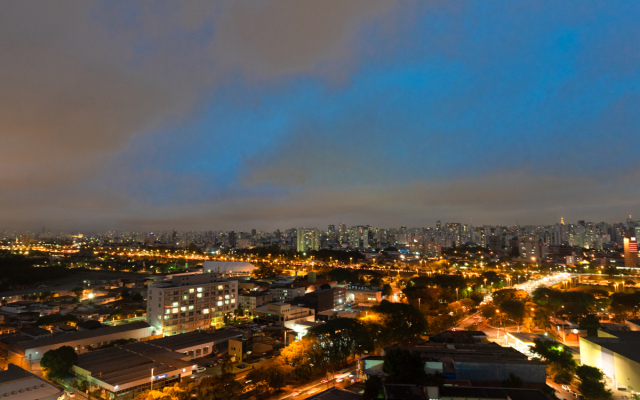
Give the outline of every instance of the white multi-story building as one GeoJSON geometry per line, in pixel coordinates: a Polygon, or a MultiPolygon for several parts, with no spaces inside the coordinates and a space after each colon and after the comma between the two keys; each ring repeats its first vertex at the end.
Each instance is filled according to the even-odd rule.
{"type": "Polygon", "coordinates": [[[272,295],[272,301],[282,302],[291,301],[298,297],[303,297],[306,292],[306,288],[301,286],[299,287],[295,286],[292,284],[283,285],[274,287],[269,289],[272,295]]]}
{"type": "Polygon", "coordinates": [[[218,274],[180,274],[172,276],[170,280],[155,282],[149,285],[147,300],[147,322],[157,330],[162,332],[165,336],[188,332],[196,330],[222,326],[224,315],[231,313],[238,308],[238,282],[234,280],[222,280],[218,274]]]}

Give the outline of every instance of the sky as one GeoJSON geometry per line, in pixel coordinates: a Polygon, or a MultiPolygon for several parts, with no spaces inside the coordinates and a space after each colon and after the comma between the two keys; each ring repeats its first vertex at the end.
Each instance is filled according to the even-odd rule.
{"type": "Polygon", "coordinates": [[[302,226],[324,228],[328,224],[368,224],[380,227],[433,226],[437,220],[475,224],[549,224],[579,220],[616,222],[640,214],[640,3],[631,1],[390,1],[386,0],[133,2],[129,1],[73,1],[39,2],[8,0],[0,2],[0,229],[147,230],[270,230],[302,226]]]}

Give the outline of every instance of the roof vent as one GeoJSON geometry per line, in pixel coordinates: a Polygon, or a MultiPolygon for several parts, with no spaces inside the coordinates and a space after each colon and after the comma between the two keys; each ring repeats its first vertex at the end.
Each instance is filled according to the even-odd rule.
{"type": "Polygon", "coordinates": [[[46,387],[46,386],[44,383],[40,385],[42,388],[46,387]]]}

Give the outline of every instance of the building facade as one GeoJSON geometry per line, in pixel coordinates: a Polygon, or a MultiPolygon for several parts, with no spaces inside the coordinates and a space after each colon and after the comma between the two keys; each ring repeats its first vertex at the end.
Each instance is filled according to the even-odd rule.
{"type": "Polygon", "coordinates": [[[170,280],[155,282],[149,285],[147,303],[147,322],[165,336],[194,331],[198,329],[209,329],[213,327],[220,327],[224,325],[224,315],[229,314],[238,308],[238,282],[234,280],[223,280],[216,274],[197,274],[193,275],[176,275],[170,280]]]}

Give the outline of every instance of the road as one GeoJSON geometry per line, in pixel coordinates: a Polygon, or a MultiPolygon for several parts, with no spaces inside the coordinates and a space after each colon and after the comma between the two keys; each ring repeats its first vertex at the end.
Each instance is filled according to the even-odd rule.
{"type": "Polygon", "coordinates": [[[338,387],[343,388],[350,385],[349,376],[351,374],[355,375],[357,371],[352,368],[347,368],[335,374],[335,378],[331,381],[324,383],[319,379],[288,391],[289,392],[279,398],[279,400],[290,399],[304,399],[317,393],[332,387],[338,387]],[[339,383],[334,380],[340,378],[345,380],[339,383]],[[292,393],[300,393],[296,395],[292,393]]]}

